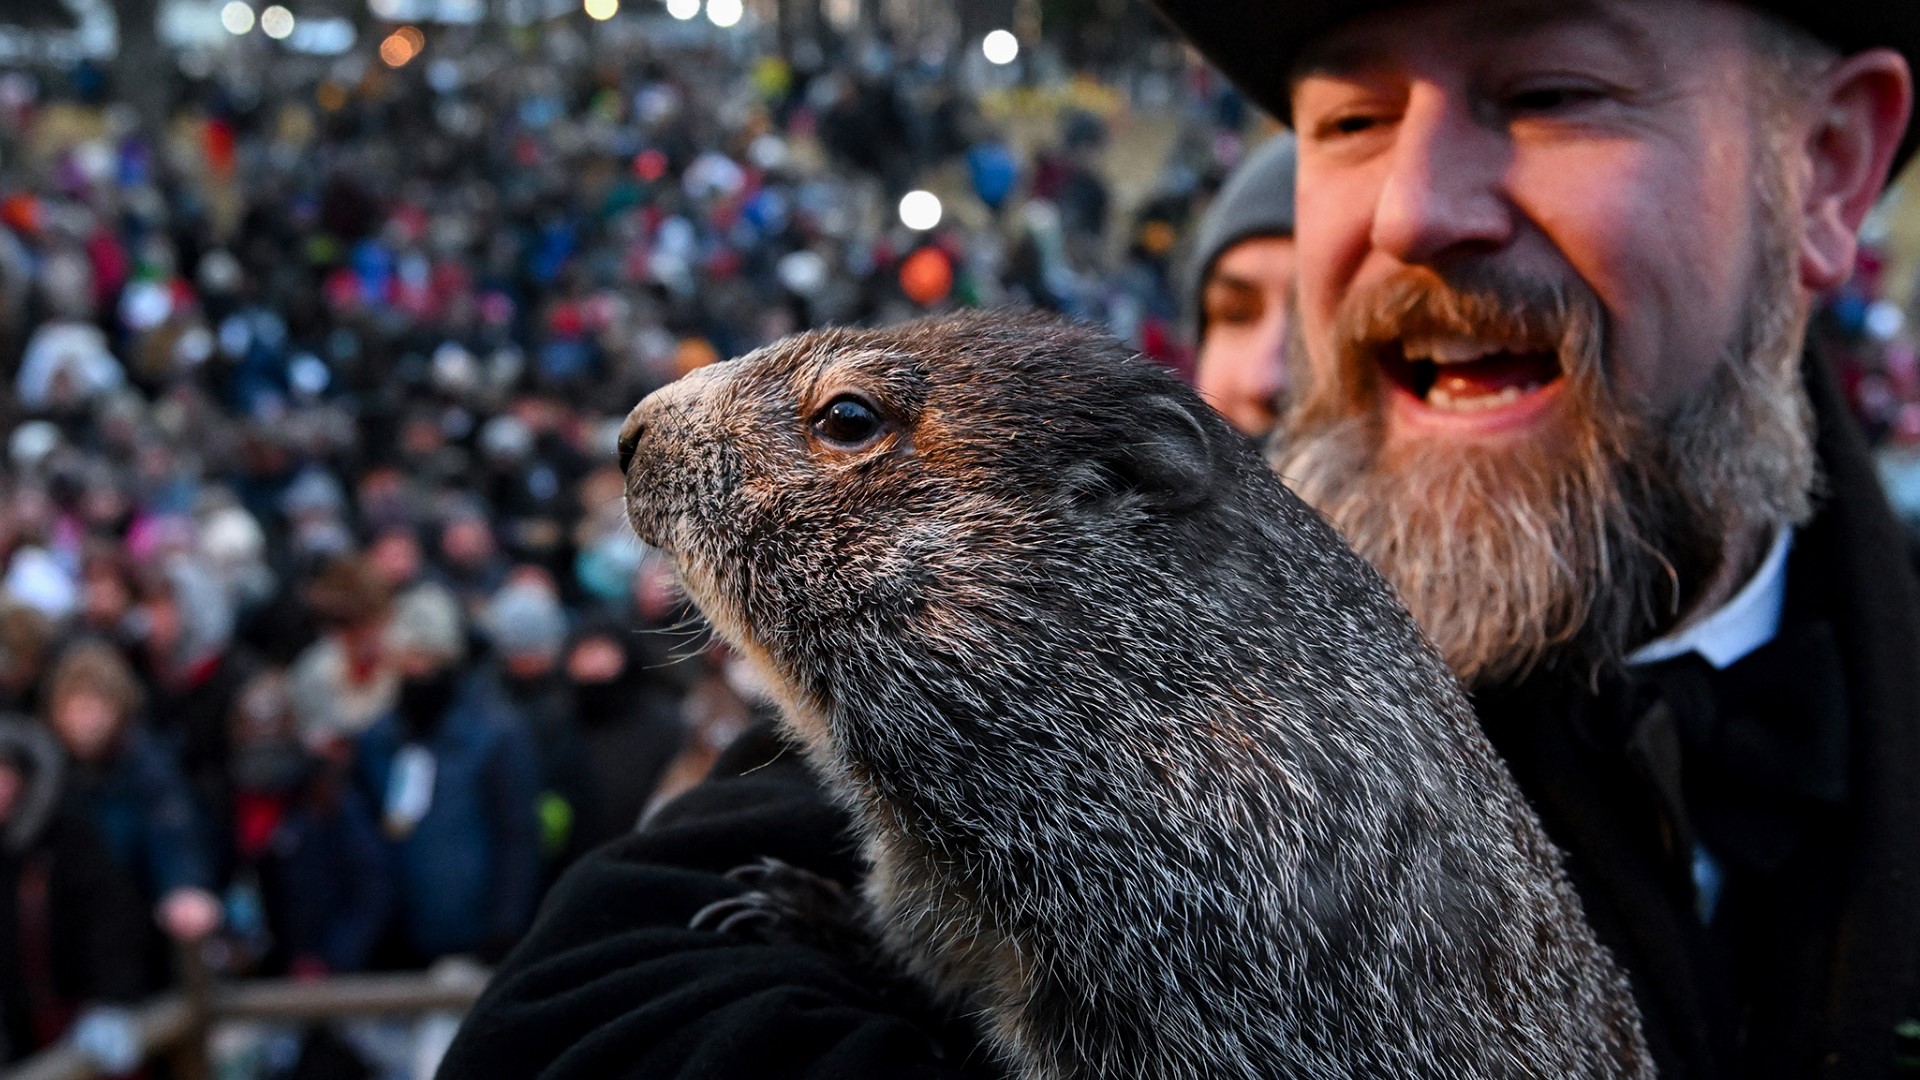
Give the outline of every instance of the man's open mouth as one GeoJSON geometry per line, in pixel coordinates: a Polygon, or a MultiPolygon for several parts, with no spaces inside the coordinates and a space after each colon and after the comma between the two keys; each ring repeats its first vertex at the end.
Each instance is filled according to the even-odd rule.
{"type": "Polygon", "coordinates": [[[1383,345],[1379,353],[1381,368],[1392,383],[1429,408],[1454,414],[1499,410],[1547,387],[1562,376],[1561,362],[1555,349],[1460,336],[1411,337],[1383,345]]]}

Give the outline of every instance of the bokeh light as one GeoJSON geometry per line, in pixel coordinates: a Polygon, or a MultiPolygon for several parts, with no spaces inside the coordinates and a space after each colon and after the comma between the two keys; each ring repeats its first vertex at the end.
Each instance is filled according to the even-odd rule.
{"type": "Polygon", "coordinates": [[[987,33],[982,42],[982,51],[988,61],[997,65],[1004,65],[1012,62],[1018,56],[1019,46],[1017,38],[1008,30],[1000,29],[987,33]]]}
{"type": "Polygon", "coordinates": [[[231,0],[221,9],[220,20],[223,28],[233,35],[243,35],[251,31],[255,22],[255,16],[252,8],[241,0],[231,0]]]}
{"type": "Polygon", "coordinates": [[[584,0],[584,11],[590,18],[600,21],[611,19],[619,10],[619,0],[584,0]]]}
{"type": "Polygon", "coordinates": [[[939,198],[930,191],[913,189],[901,198],[898,209],[901,222],[910,229],[925,231],[937,226],[942,217],[943,209],[939,198]]]}
{"type": "Polygon", "coordinates": [[[379,48],[380,59],[391,67],[398,68],[407,64],[418,55],[424,44],[424,35],[416,28],[408,26],[399,28],[383,40],[379,48]]]}
{"type": "Polygon", "coordinates": [[[340,83],[329,79],[321,83],[316,91],[316,101],[320,108],[329,113],[336,112],[347,105],[350,99],[346,87],[340,83]]]}
{"type": "Polygon", "coordinates": [[[268,7],[262,12],[259,18],[260,27],[267,36],[275,40],[285,40],[293,33],[295,26],[295,18],[288,8],[277,4],[268,7]]]}
{"type": "Polygon", "coordinates": [[[954,282],[953,264],[943,251],[932,246],[921,248],[908,256],[900,265],[898,278],[903,294],[921,306],[932,306],[946,299],[951,293],[954,282]]]}
{"type": "Polygon", "coordinates": [[[707,0],[706,10],[708,19],[716,26],[729,29],[739,23],[744,13],[742,0],[707,0]]]}
{"type": "Polygon", "coordinates": [[[666,9],[669,15],[678,20],[685,21],[690,20],[699,15],[701,8],[701,0],[667,0],[666,9]]]}

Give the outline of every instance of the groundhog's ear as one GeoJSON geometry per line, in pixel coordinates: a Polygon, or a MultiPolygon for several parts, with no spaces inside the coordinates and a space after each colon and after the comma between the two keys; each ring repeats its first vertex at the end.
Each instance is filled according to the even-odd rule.
{"type": "Polygon", "coordinates": [[[1166,511],[1185,511],[1201,505],[1212,497],[1216,474],[1216,446],[1203,420],[1193,412],[1194,406],[1170,395],[1157,395],[1129,406],[1129,413],[1139,419],[1134,429],[1122,433],[1105,449],[1097,469],[1106,483],[1083,489],[1086,495],[1096,497],[1139,497],[1166,511]]]}

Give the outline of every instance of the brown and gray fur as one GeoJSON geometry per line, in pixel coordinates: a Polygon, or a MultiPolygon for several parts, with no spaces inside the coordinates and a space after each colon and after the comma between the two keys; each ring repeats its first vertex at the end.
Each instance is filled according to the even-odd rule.
{"type": "Polygon", "coordinates": [[[1625,978],[1592,936],[1549,840],[1485,738],[1455,682],[1381,579],[1263,466],[1258,452],[1177,380],[1096,332],[1037,317],[990,314],[928,320],[884,331],[809,332],[691,375],[642,401],[623,432],[630,516],[641,538],[673,553],[692,599],[777,685],[788,727],[857,822],[873,867],[867,888],[888,947],[923,979],[979,1008],[1006,1059],[1026,1078],[1643,1077],[1652,1073],[1625,978]],[[824,441],[811,425],[822,408],[849,392],[871,403],[889,425],[872,445],[851,452],[824,441]]]}

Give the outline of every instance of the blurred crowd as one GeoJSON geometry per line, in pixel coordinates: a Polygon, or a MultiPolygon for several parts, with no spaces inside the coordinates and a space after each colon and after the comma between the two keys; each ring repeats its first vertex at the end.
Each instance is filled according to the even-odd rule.
{"type": "Polygon", "coordinates": [[[1864,242],[1852,281],[1826,300],[1810,331],[1833,356],[1855,414],[1876,450],[1877,466],[1892,506],[1904,522],[1920,560],[1920,335],[1910,323],[1908,312],[1920,309],[1920,296],[1908,297],[1904,304],[1890,279],[1894,252],[1884,239],[1864,242]]]}
{"type": "Polygon", "coordinates": [[[1244,149],[1250,117],[1224,84],[1179,56],[1085,108],[1066,92],[1024,149],[1000,127],[958,56],[812,43],[792,62],[715,41],[597,40],[570,30],[535,41],[432,43],[397,70],[368,56],[296,63],[265,57],[181,81],[167,130],[142,131],[117,91],[95,70],[0,74],[0,372],[8,381],[0,478],[0,1065],[58,1038],[88,1006],[132,1001],[173,979],[176,947],[192,943],[225,975],[298,975],[418,968],[450,955],[497,959],[526,927],[545,885],[578,853],[632,828],[649,808],[693,781],[762,702],[749,674],[689,622],[666,567],[629,535],[612,447],[621,417],[647,391],[693,368],[815,324],[886,321],[946,306],[1021,302],[1102,321],[1150,355],[1183,367],[1179,239],[1244,149]],[[1156,179],[1123,213],[1108,176],[1112,134],[1142,93],[1180,116],[1165,160],[1126,163],[1156,179]],[[948,202],[940,224],[916,232],[894,210],[906,190],[931,184],[948,202]]]}
{"type": "MultiPolygon", "coordinates": [[[[1148,356],[1190,372],[1196,328],[1261,360],[1202,359],[1201,385],[1250,433],[1265,429],[1278,405],[1290,263],[1245,242],[1291,235],[1291,200],[1269,200],[1264,172],[1293,165],[1272,149],[1248,162],[1250,180],[1214,199],[1262,126],[1225,83],[1169,45],[1096,82],[1034,57],[1023,80],[989,77],[969,52],[806,41],[784,58],[717,35],[585,32],[569,23],[519,40],[451,30],[412,38],[398,68],[364,50],[332,60],[243,52],[176,80],[166,130],[142,129],[128,97],[93,67],[0,74],[0,432],[0,1066],[170,982],[183,944],[231,977],[419,969],[453,955],[495,961],[525,929],[544,889],[567,864],[690,784],[765,702],[748,671],[693,624],[664,564],[630,536],[613,449],[620,419],[642,395],[692,369],[817,324],[889,321],[947,307],[1020,303],[1100,322],[1148,356]],[[896,207],[922,187],[943,201],[939,222],[913,229],[896,207]],[[1149,112],[1172,134],[1122,142],[1149,112]]],[[[1821,317],[1822,333],[1847,345],[1849,386],[1871,432],[1891,445],[1920,444],[1920,368],[1872,257],[1821,317]]]]}

